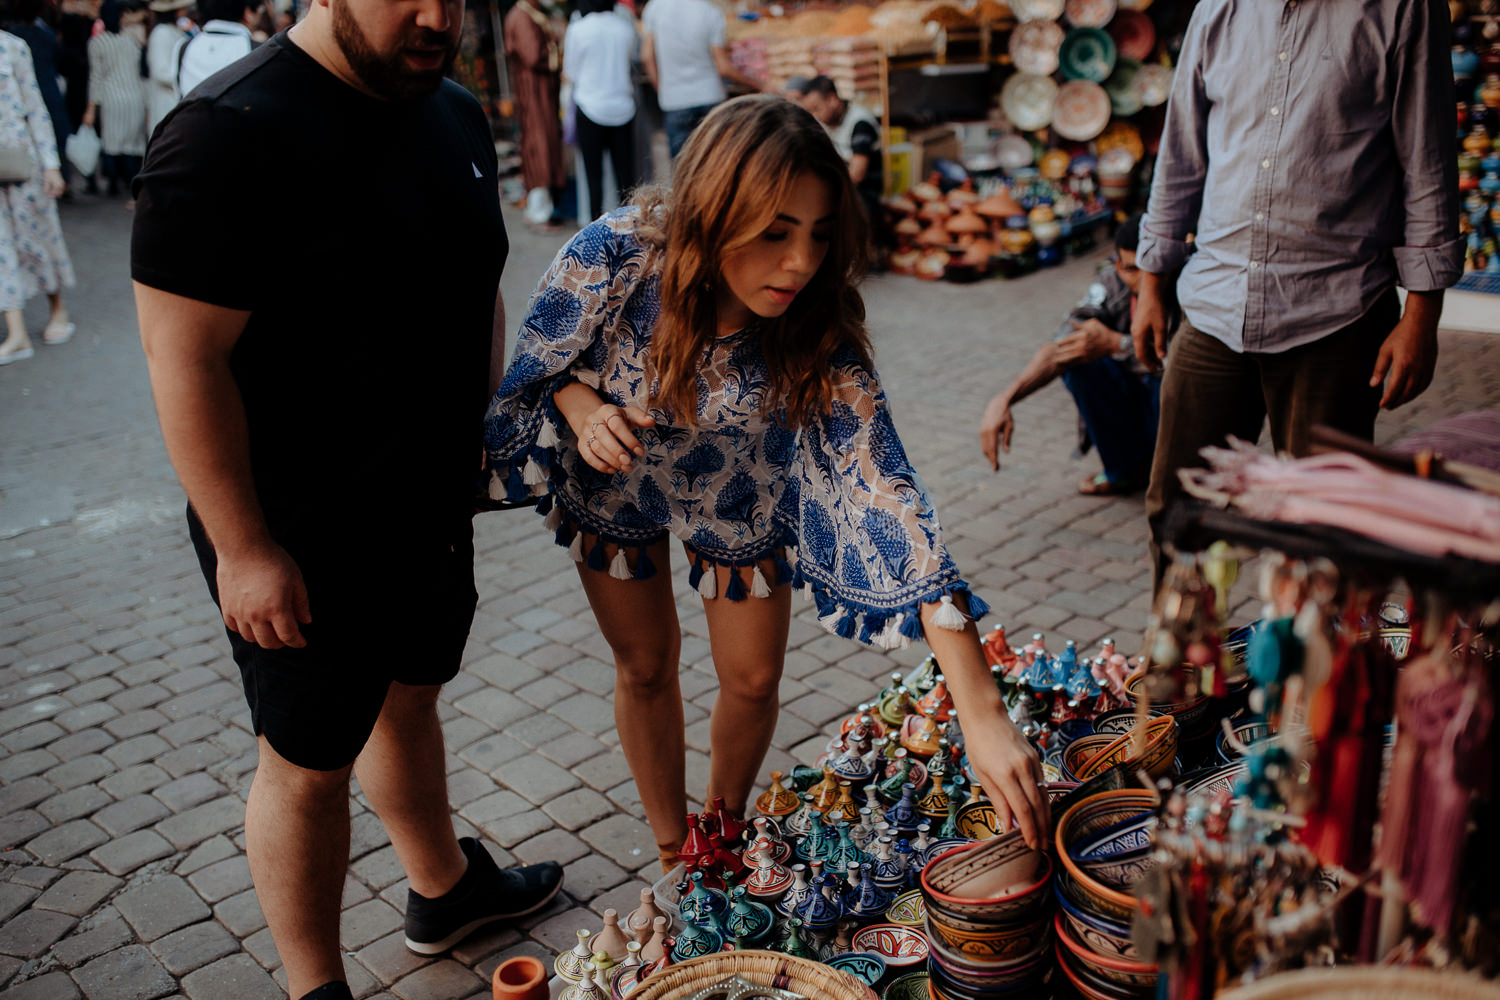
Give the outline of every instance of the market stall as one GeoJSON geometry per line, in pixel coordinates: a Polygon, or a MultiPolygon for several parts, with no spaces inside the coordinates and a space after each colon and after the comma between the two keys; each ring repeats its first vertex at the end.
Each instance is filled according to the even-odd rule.
{"type": "Polygon", "coordinates": [[[1344,452],[1291,463],[1243,447],[1220,450],[1188,488],[1201,502],[1176,511],[1167,531],[1179,550],[1136,658],[1110,639],[1092,652],[1036,634],[1019,646],[998,627],[984,639],[996,685],[1043,759],[1055,830],[1050,851],[1035,851],[1006,829],[968,767],[962,723],[936,661],[892,678],[830,731],[824,754],[787,774],[773,772],[748,824],[714,803],[691,823],[680,866],[625,916],[606,910],[603,928],[580,928],[576,947],[556,958],[554,992],[567,1000],[637,997],[879,997],[883,1000],[1074,997],[1096,1000],[1304,997],[1497,998],[1500,866],[1491,847],[1500,831],[1492,784],[1500,749],[1493,702],[1500,623],[1500,500],[1493,475],[1420,456],[1400,460],[1430,477],[1405,476],[1344,452]],[[1260,554],[1264,618],[1236,626],[1225,615],[1242,560],[1260,554]]]}

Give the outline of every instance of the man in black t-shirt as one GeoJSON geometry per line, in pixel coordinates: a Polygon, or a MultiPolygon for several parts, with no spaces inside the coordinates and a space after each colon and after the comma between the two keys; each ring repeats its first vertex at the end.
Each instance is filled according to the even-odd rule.
{"type": "Polygon", "coordinates": [[[261,755],[246,810],[247,852],[257,892],[295,997],[348,998],[337,931],[349,844],[349,777],[354,769],[409,878],[405,941],[419,954],[441,953],[481,925],[541,909],[558,892],[562,869],[552,862],[502,872],[477,840],[453,838],[437,704],[440,685],[456,675],[476,604],[471,521],[484,409],[503,360],[498,283],[508,248],[498,202],[496,157],[486,118],[472,98],[444,77],[457,48],[463,9],[458,0],[317,0],[303,22],[207,80],[162,122],[138,180],[132,264],[142,334],[165,441],[189,500],[189,529],[240,668],[261,755]],[[289,176],[300,182],[271,199],[263,179],[289,176]]]}
{"type": "Polygon", "coordinates": [[[802,84],[802,106],[824,125],[839,152],[848,165],[850,176],[866,209],[871,227],[872,238],[878,243],[883,222],[881,203],[883,192],[883,156],[881,148],[881,129],[879,120],[861,105],[847,101],[841,97],[833,80],[825,75],[819,75],[802,84]]]}

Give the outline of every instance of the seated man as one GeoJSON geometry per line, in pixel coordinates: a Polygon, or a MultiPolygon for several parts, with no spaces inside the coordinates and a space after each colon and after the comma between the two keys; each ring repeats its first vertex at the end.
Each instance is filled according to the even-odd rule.
{"type": "MultiPolygon", "coordinates": [[[[1015,427],[1011,407],[1060,376],[1074,398],[1084,430],[1082,447],[1092,444],[1098,450],[1104,471],[1079,483],[1080,494],[1099,496],[1127,494],[1143,489],[1149,477],[1159,414],[1160,374],[1147,372],[1136,359],[1128,330],[1142,275],[1134,262],[1139,235],[1139,216],[1133,216],[1118,228],[1112,269],[1102,270],[1085,297],[1059,329],[1053,341],[1043,346],[1009,387],[990,400],[979,428],[982,448],[993,469],[998,469],[998,449],[1008,452],[1015,427]]],[[[1171,317],[1167,329],[1175,329],[1176,319],[1171,317]]]]}
{"type": "Polygon", "coordinates": [[[871,112],[859,105],[847,102],[839,95],[834,81],[826,75],[819,75],[806,82],[802,88],[802,106],[821,122],[829,132],[836,148],[848,164],[850,176],[873,223],[880,220],[880,199],[883,193],[883,165],[881,149],[880,122],[871,112]]]}

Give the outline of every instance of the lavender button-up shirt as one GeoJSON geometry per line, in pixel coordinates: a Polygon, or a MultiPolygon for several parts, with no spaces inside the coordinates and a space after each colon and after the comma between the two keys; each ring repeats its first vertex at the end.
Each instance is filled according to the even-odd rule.
{"type": "Polygon", "coordinates": [[[1447,5],[1438,0],[1202,0],[1191,18],[1175,77],[1138,253],[1141,268],[1162,275],[1182,269],[1176,291],[1190,323],[1236,351],[1279,352],[1319,339],[1357,320],[1394,283],[1416,292],[1446,289],[1462,275],[1463,243],[1456,230],[1459,209],[1447,5]]]}

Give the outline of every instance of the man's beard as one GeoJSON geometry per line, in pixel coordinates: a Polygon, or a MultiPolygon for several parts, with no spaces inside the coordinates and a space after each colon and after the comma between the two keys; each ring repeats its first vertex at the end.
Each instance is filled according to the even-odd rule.
{"type": "Polygon", "coordinates": [[[428,72],[406,66],[399,51],[389,55],[382,55],[376,51],[352,15],[347,0],[333,0],[331,5],[333,33],[336,43],[359,80],[372,92],[385,99],[398,100],[425,97],[435,92],[451,68],[456,57],[457,47],[451,38],[445,34],[421,28],[414,37],[404,40],[408,44],[423,48],[443,48],[446,52],[441,66],[428,72]]]}

